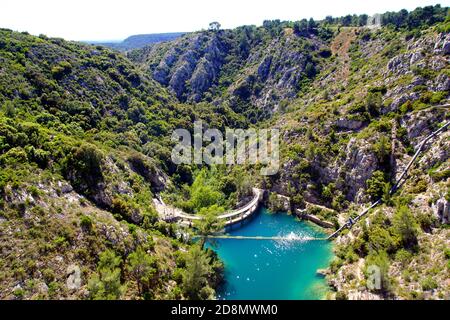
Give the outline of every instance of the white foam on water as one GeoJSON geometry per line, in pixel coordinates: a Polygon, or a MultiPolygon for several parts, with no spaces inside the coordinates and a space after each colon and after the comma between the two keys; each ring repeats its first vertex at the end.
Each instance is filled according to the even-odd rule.
{"type": "Polygon", "coordinates": [[[311,239],[311,237],[309,234],[301,233],[296,233],[291,231],[287,234],[279,234],[280,239],[276,241],[277,245],[276,246],[280,249],[288,249],[294,246],[300,242],[302,243],[307,241],[311,239]]]}

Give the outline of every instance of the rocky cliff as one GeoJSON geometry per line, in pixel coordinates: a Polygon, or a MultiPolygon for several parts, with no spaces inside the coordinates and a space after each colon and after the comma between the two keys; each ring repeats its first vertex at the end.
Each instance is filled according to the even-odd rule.
{"type": "Polygon", "coordinates": [[[156,81],[169,88],[182,101],[194,102],[209,101],[218,104],[228,103],[235,111],[247,114],[253,122],[268,116],[279,109],[285,108],[299,91],[306,80],[314,77],[319,60],[328,56],[326,41],[312,33],[307,36],[295,34],[292,28],[285,28],[277,34],[272,34],[264,28],[243,27],[235,30],[207,31],[190,34],[171,42],[157,45],[132,53],[156,81]]]}

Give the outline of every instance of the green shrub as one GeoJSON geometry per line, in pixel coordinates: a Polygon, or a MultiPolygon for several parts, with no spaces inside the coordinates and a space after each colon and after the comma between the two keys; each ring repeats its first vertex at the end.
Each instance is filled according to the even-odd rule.
{"type": "Polygon", "coordinates": [[[428,183],[423,179],[419,179],[415,184],[415,185],[410,188],[409,189],[410,192],[416,194],[421,193],[426,191],[428,187],[428,183]]]}
{"type": "Polygon", "coordinates": [[[74,148],[65,160],[63,171],[68,179],[72,181],[74,188],[89,195],[96,189],[98,184],[103,180],[103,176],[101,168],[103,157],[102,153],[95,147],[89,144],[82,144],[79,148],[74,148]]]}
{"type": "Polygon", "coordinates": [[[382,134],[379,138],[373,145],[373,149],[377,157],[381,164],[385,164],[388,162],[391,149],[390,140],[386,135],[382,134]]]}
{"type": "Polygon", "coordinates": [[[412,257],[412,254],[408,251],[404,249],[399,249],[395,255],[395,259],[400,262],[403,266],[406,266],[410,261],[412,257]]]}
{"type": "Polygon", "coordinates": [[[7,117],[14,118],[14,117],[16,113],[15,107],[13,102],[8,100],[7,102],[6,100],[2,107],[2,109],[7,117]]]}
{"type": "Polygon", "coordinates": [[[69,62],[65,61],[61,61],[56,65],[52,67],[51,72],[53,76],[57,79],[61,79],[64,75],[66,75],[70,73],[72,69],[72,65],[69,62]]]}
{"type": "Polygon", "coordinates": [[[13,292],[14,296],[18,299],[23,299],[25,295],[25,291],[21,288],[15,288],[13,292]]]}
{"type": "Polygon", "coordinates": [[[12,148],[2,155],[0,157],[0,164],[7,165],[16,166],[17,164],[26,163],[28,162],[28,158],[26,152],[22,149],[24,148],[17,147],[13,148],[12,148]]]}
{"type": "Polygon", "coordinates": [[[423,278],[420,282],[421,285],[423,290],[425,291],[429,291],[437,288],[438,286],[437,282],[430,276],[426,276],[428,277],[423,278]]]}
{"type": "Polygon", "coordinates": [[[80,218],[80,223],[81,227],[86,229],[87,230],[91,230],[93,223],[91,217],[84,215],[83,214],[80,218]]]}
{"type": "Polygon", "coordinates": [[[357,261],[358,261],[359,257],[358,256],[354,251],[350,249],[351,250],[348,250],[345,256],[345,260],[349,262],[349,263],[353,263],[357,261]]]}
{"type": "Polygon", "coordinates": [[[368,231],[368,241],[366,245],[368,252],[373,251],[385,251],[390,253],[395,251],[397,247],[397,242],[395,238],[391,234],[388,229],[383,226],[377,225],[373,225],[368,231]]]}
{"type": "Polygon", "coordinates": [[[370,196],[370,197],[373,201],[377,200],[383,196],[385,192],[386,188],[386,184],[388,184],[386,175],[381,171],[375,171],[372,175],[372,177],[366,181],[367,188],[366,190],[366,194],[370,196]]]}
{"type": "Polygon", "coordinates": [[[444,255],[446,259],[450,259],[450,248],[445,248],[444,251],[444,255]]]}
{"type": "Polygon", "coordinates": [[[38,198],[42,193],[43,192],[36,187],[37,186],[32,185],[27,188],[27,190],[33,197],[38,198]]]}
{"type": "Polygon", "coordinates": [[[132,204],[128,201],[118,197],[114,197],[112,201],[111,207],[111,211],[116,214],[115,216],[120,219],[124,219],[131,222],[131,218],[135,210],[140,210],[137,208],[132,204]]]}
{"type": "Polygon", "coordinates": [[[113,300],[120,299],[125,290],[125,286],[121,282],[121,271],[120,267],[122,263],[122,258],[109,249],[100,254],[96,273],[89,278],[88,285],[90,298],[94,300],[113,300]]]}
{"type": "Polygon", "coordinates": [[[46,268],[42,271],[42,273],[43,277],[46,283],[48,284],[55,280],[56,276],[54,271],[52,269],[46,268]]]}
{"type": "Polygon", "coordinates": [[[418,229],[416,219],[407,206],[400,206],[396,211],[393,218],[393,223],[392,227],[393,233],[397,235],[403,244],[404,248],[416,250],[418,243],[418,229]]]}
{"type": "Polygon", "coordinates": [[[436,225],[436,218],[434,215],[430,214],[427,212],[421,212],[417,214],[417,221],[422,230],[426,231],[427,232],[431,232],[431,228],[436,225]]]}
{"type": "Polygon", "coordinates": [[[343,292],[342,291],[338,291],[336,294],[336,300],[346,300],[348,299],[347,295],[343,292]]]}

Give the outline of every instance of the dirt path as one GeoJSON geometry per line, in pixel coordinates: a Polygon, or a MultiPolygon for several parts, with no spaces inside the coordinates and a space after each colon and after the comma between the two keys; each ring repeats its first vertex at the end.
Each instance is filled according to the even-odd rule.
{"type": "Polygon", "coordinates": [[[340,33],[336,36],[331,45],[331,49],[332,53],[338,57],[338,60],[341,67],[336,72],[336,80],[347,81],[349,73],[350,65],[350,58],[348,53],[351,43],[355,40],[356,36],[356,28],[350,27],[342,27],[340,33]]]}

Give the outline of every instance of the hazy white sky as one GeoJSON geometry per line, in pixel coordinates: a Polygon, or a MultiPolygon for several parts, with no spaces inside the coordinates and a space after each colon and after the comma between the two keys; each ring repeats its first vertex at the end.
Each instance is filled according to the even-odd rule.
{"type": "Polygon", "coordinates": [[[247,24],[259,25],[266,19],[297,20],[310,17],[321,19],[328,15],[337,16],[366,13],[370,14],[388,11],[397,11],[404,8],[410,10],[419,6],[432,5],[439,3],[443,6],[449,6],[450,0],[313,0],[176,0],[0,0],[0,27],[21,31],[27,31],[33,34],[41,34],[73,40],[103,40],[122,39],[134,34],[185,31],[193,31],[208,27],[210,21],[219,21],[223,28],[231,28],[247,24]]]}

